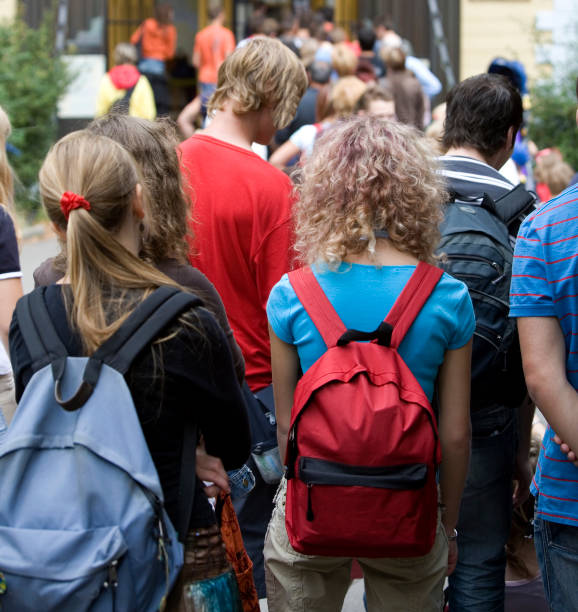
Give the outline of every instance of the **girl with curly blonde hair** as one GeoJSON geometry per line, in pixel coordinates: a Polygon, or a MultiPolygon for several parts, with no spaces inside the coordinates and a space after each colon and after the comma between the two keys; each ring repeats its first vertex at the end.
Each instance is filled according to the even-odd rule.
{"type": "MultiPolygon", "coordinates": [[[[347,329],[375,330],[382,322],[421,261],[435,265],[434,251],[439,237],[437,228],[446,196],[430,147],[415,129],[367,115],[339,122],[321,135],[313,153],[304,165],[296,213],[296,249],[347,329]]],[[[368,610],[442,610],[444,577],[455,567],[457,556],[455,527],[468,464],[470,439],[469,406],[471,340],[474,328],[473,308],[465,285],[444,273],[399,346],[399,353],[431,403],[437,381],[439,437],[443,456],[439,477],[440,509],[434,545],[424,557],[357,559],[364,570],[368,610]]],[[[265,545],[268,602],[271,612],[300,608],[305,601],[312,610],[340,610],[348,585],[352,558],[344,557],[306,556],[291,548],[285,524],[286,479],[282,480],[265,545]]],[[[294,392],[301,372],[305,373],[328,349],[285,274],[271,292],[267,307],[270,329],[272,366],[279,448],[286,449],[294,392]]],[[[335,405],[346,420],[348,406],[335,405]]]]}

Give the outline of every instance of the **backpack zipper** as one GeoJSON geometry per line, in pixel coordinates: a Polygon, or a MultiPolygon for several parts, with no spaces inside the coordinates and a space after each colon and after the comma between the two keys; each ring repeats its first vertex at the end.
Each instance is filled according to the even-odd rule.
{"type": "Polygon", "coordinates": [[[509,304],[497,297],[486,293],[477,289],[468,287],[469,292],[481,296],[487,300],[497,302],[504,309],[509,310],[509,304]]]}
{"type": "Polygon", "coordinates": [[[308,486],[313,485],[340,486],[361,486],[366,487],[404,490],[421,488],[427,480],[427,465],[423,463],[391,466],[356,466],[310,457],[300,457],[299,462],[299,479],[308,486]]]}
{"type": "Polygon", "coordinates": [[[312,503],[312,490],[314,485],[324,486],[358,486],[406,490],[424,487],[427,477],[427,464],[415,464],[395,466],[355,466],[309,457],[301,457],[299,461],[299,479],[307,486],[307,499],[306,520],[310,522],[314,521],[314,513],[312,503]]]}
{"type": "Polygon", "coordinates": [[[312,483],[307,483],[307,508],[306,517],[307,521],[311,521],[310,522],[314,520],[314,515],[312,505],[311,493],[313,485],[312,483]]]}
{"type": "MultiPolygon", "coordinates": [[[[486,258],[481,256],[473,255],[463,255],[447,254],[446,252],[446,258],[449,260],[460,261],[458,260],[473,261],[483,263],[490,266],[498,273],[498,278],[491,280],[492,284],[496,284],[502,280],[505,276],[503,268],[495,261],[486,258]]],[[[477,275],[467,274],[463,274],[463,276],[468,277],[478,277],[477,275]]]]}
{"type": "Polygon", "coordinates": [[[116,609],[116,591],[118,587],[118,559],[115,559],[109,564],[107,578],[102,586],[107,589],[111,588],[112,611],[114,612],[116,609]]]}

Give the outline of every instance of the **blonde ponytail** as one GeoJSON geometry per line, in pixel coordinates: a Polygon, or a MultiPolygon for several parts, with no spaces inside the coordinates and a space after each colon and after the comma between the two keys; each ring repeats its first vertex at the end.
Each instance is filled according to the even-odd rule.
{"type": "MultiPolygon", "coordinates": [[[[66,230],[67,273],[74,299],[67,306],[71,322],[77,329],[83,341],[85,351],[90,354],[115,332],[136,306],[157,287],[163,285],[179,286],[173,281],[129,251],[114,236],[132,210],[137,184],[142,183],[136,163],[123,147],[109,138],[80,130],[64,137],[49,152],[40,171],[40,190],[44,206],[50,219],[58,226],[66,230]],[[90,210],[79,208],[71,211],[67,220],[61,208],[61,197],[66,190],[81,196],[90,204],[90,210]]],[[[143,191],[142,198],[148,195],[143,191]]]]}

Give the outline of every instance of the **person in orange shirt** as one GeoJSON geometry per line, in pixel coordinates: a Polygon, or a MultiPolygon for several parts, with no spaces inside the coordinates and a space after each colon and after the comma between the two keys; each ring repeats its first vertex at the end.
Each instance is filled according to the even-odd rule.
{"type": "Polygon", "coordinates": [[[228,55],[232,53],[235,48],[235,39],[233,33],[223,25],[226,17],[225,11],[220,3],[212,3],[208,10],[209,25],[197,33],[195,40],[192,62],[198,73],[198,79],[201,98],[203,118],[206,114],[207,102],[216,88],[218,69],[228,55]]]}
{"type": "Polygon", "coordinates": [[[146,76],[150,82],[153,90],[158,115],[167,115],[170,109],[170,100],[166,72],[166,61],[174,57],[176,48],[177,32],[173,22],[174,13],[172,6],[165,4],[155,6],[155,17],[146,19],[132,35],[130,41],[134,45],[140,48],[140,56],[138,66],[139,71],[146,76]]]}

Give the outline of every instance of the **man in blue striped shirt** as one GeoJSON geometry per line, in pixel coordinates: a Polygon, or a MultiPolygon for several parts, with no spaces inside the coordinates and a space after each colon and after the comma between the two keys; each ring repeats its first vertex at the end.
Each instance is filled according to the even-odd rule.
{"type": "Polygon", "coordinates": [[[531,490],[537,499],[535,526],[535,543],[549,605],[552,610],[578,610],[578,464],[573,463],[574,455],[567,456],[556,440],[556,433],[571,449],[578,449],[578,186],[574,185],[566,190],[529,216],[521,226],[516,245],[510,300],[512,317],[517,317],[525,376],[529,393],[550,424],[544,438],[531,490]]]}

